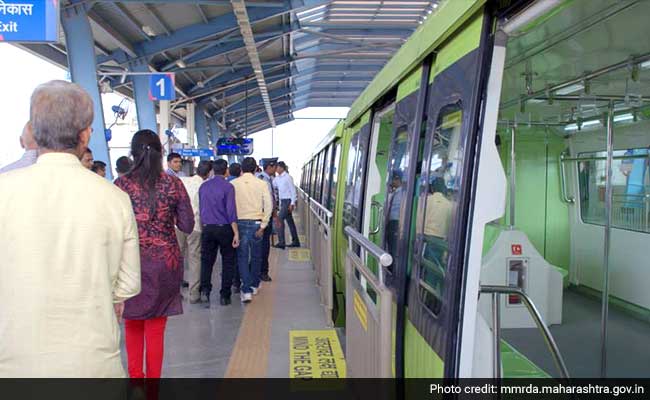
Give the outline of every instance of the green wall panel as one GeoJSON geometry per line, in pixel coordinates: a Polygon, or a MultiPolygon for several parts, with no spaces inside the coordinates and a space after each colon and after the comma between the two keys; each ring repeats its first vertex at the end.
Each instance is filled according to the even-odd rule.
{"type": "MultiPolygon", "coordinates": [[[[570,263],[570,238],[568,206],[560,200],[560,180],[558,164],[558,156],[566,147],[564,139],[556,135],[553,131],[542,128],[533,128],[519,127],[515,145],[516,159],[515,227],[525,232],[531,242],[542,256],[550,263],[568,271],[570,263]]],[[[501,229],[509,224],[510,199],[508,194],[505,217],[499,221],[500,226],[487,226],[485,234],[484,253],[491,247],[501,229]]],[[[502,144],[499,150],[510,183],[510,132],[501,131],[502,144]]]]}

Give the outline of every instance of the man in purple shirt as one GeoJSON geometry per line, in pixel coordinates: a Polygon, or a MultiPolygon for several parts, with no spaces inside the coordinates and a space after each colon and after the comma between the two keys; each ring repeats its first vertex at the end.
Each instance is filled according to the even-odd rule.
{"type": "Polygon", "coordinates": [[[225,306],[231,304],[231,288],[235,264],[235,250],[239,245],[239,234],[237,224],[237,218],[234,187],[225,178],[228,165],[226,160],[216,160],[213,165],[214,178],[208,180],[202,184],[199,190],[200,216],[202,226],[201,243],[201,268],[200,301],[209,307],[209,298],[212,287],[211,283],[213,266],[217,257],[217,252],[221,251],[222,261],[222,277],[220,295],[220,304],[225,306]]]}

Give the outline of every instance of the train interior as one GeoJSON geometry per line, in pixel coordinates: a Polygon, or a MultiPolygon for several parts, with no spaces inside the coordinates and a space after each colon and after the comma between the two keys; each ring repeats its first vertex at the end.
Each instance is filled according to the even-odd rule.
{"type": "MultiPolygon", "coordinates": [[[[480,284],[515,286],[527,293],[548,325],[571,377],[642,377],[650,375],[650,289],[650,272],[647,253],[650,242],[650,134],[650,48],[649,1],[590,0],[564,3],[555,10],[523,27],[508,39],[498,118],[497,144],[508,182],[508,197],[504,217],[486,226],[480,284]],[[608,125],[613,157],[608,160],[608,125]],[[611,178],[606,177],[611,161],[611,178]],[[611,221],[607,240],[608,217],[611,221]]],[[[519,296],[501,295],[500,304],[502,374],[506,377],[561,376],[540,331],[519,296]]],[[[491,296],[480,295],[479,310],[489,324],[492,319],[491,296]]]]}

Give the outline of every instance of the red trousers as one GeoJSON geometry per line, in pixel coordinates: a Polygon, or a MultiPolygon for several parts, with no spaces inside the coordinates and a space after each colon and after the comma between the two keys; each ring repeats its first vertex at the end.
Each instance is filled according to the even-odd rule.
{"type": "Polygon", "coordinates": [[[130,378],[160,378],[162,366],[164,349],[164,335],[167,317],[160,317],[146,320],[125,320],[125,338],[127,353],[128,367],[128,371],[130,378]],[[145,376],[143,365],[143,357],[145,350],[145,342],[146,344],[146,374],[145,376]]]}

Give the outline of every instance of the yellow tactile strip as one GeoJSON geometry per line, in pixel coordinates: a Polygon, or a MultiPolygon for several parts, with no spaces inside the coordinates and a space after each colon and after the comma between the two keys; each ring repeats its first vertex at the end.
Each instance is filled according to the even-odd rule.
{"type": "MultiPolygon", "coordinates": [[[[266,378],[270,346],[271,326],[273,314],[273,306],[275,286],[272,281],[271,283],[262,283],[262,289],[247,306],[229,362],[225,378],[266,378]]],[[[272,250],[269,264],[271,278],[275,281],[277,277],[277,266],[278,254],[277,250],[272,250]]],[[[235,296],[234,300],[238,300],[235,296]]]]}

